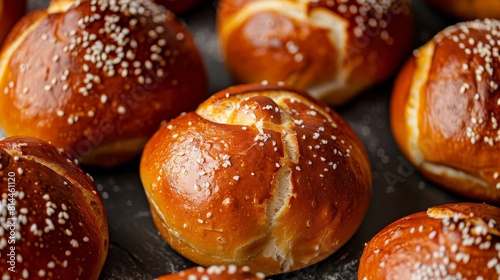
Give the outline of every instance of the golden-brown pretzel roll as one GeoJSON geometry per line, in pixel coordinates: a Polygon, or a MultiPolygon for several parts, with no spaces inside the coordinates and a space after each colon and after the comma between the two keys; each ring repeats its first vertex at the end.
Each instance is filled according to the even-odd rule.
{"type": "Polygon", "coordinates": [[[452,190],[470,198],[500,202],[500,128],[498,124],[500,117],[500,79],[498,45],[500,38],[500,22],[492,20],[477,21],[457,24],[437,34],[432,40],[415,52],[401,72],[397,79],[394,89],[391,107],[391,122],[395,138],[403,152],[416,167],[428,178],[452,190]]]}
{"type": "Polygon", "coordinates": [[[486,204],[460,203],[433,207],[424,212],[416,213],[405,217],[389,225],[374,236],[366,246],[360,261],[358,273],[359,280],[406,279],[498,279],[500,272],[500,209],[486,204]]]}
{"type": "Polygon", "coordinates": [[[8,135],[29,135],[48,141],[66,151],[86,164],[109,166],[120,163],[137,155],[149,137],[156,131],[163,120],[172,118],[184,111],[191,110],[205,99],[207,80],[201,58],[190,34],[175,18],[173,14],[149,0],[124,1],[121,5],[115,1],[97,0],[72,1],[68,0],[53,0],[47,11],[40,11],[27,16],[15,27],[5,45],[0,57],[0,123],[8,135]]]}
{"type": "Polygon", "coordinates": [[[250,268],[245,266],[240,268],[234,265],[230,265],[226,266],[212,266],[205,268],[200,266],[191,268],[180,272],[179,273],[162,276],[156,279],[159,280],[190,280],[195,279],[206,280],[259,280],[264,279],[265,275],[262,273],[256,273],[254,274],[250,272],[250,268]]]}
{"type": "Polygon", "coordinates": [[[500,19],[500,1],[494,0],[425,0],[430,4],[438,8],[442,11],[452,16],[465,20],[472,20],[480,18],[493,18],[500,19]]]}
{"type": "Polygon", "coordinates": [[[214,95],[199,106],[197,110],[178,117],[161,128],[146,145],[141,161],[140,173],[157,227],[164,238],[175,250],[196,263],[206,266],[234,264],[238,266],[248,266],[269,275],[298,269],[320,261],[339,249],[357,230],[367,210],[371,193],[371,177],[369,161],[361,142],[347,124],[329,108],[290,88],[252,84],[229,88],[214,95]]]}
{"type": "Polygon", "coordinates": [[[168,9],[177,14],[183,13],[186,12],[198,4],[202,0],[154,0],[155,2],[164,6],[168,9]]]}
{"type": "Polygon", "coordinates": [[[342,104],[364,89],[387,78],[393,73],[409,52],[412,44],[412,19],[410,13],[409,0],[370,1],[342,0],[305,0],[220,0],[218,11],[218,32],[223,55],[227,66],[236,81],[244,83],[266,80],[273,82],[283,81],[292,86],[307,90],[314,96],[334,105],[342,104]]]}
{"type": "Polygon", "coordinates": [[[12,137],[0,141],[0,188],[1,194],[0,213],[0,276],[4,279],[97,279],[106,259],[109,241],[107,222],[103,204],[90,176],[84,174],[71,157],[52,146],[37,139],[25,137],[12,137]]]}
{"type": "Polygon", "coordinates": [[[0,48],[3,41],[9,32],[16,22],[16,21],[20,19],[25,12],[26,4],[25,0],[19,0],[15,1],[9,0],[0,0],[0,48]]]}

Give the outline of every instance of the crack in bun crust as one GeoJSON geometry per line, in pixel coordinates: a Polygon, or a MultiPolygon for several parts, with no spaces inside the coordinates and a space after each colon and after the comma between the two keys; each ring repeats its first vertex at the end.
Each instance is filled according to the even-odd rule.
{"type": "Polygon", "coordinates": [[[500,199],[500,127],[498,123],[500,119],[500,75],[498,70],[500,66],[498,48],[500,40],[500,20],[477,20],[462,23],[449,27],[439,33],[424,46],[417,50],[397,77],[391,101],[391,124],[395,139],[404,154],[424,176],[445,187],[466,197],[499,203],[500,199]]]}
{"type": "Polygon", "coordinates": [[[363,90],[391,76],[410,51],[413,31],[410,1],[406,0],[370,1],[340,0],[222,0],[218,4],[217,28],[223,57],[230,73],[238,83],[249,83],[267,80],[274,83],[282,81],[290,86],[307,90],[311,95],[332,105],[340,105],[346,103],[363,90]]]}
{"type": "Polygon", "coordinates": [[[201,265],[225,264],[246,265],[256,271],[261,271],[268,275],[294,270],[313,264],[332,254],[352,236],[359,226],[367,210],[371,194],[371,177],[369,161],[361,142],[345,122],[328,107],[292,89],[281,86],[254,84],[233,87],[215,94],[199,106],[197,110],[180,116],[163,126],[147,144],[141,160],[141,177],[157,227],[168,243],[181,254],[201,265]]]}
{"type": "Polygon", "coordinates": [[[162,121],[171,119],[184,111],[192,110],[206,98],[207,78],[201,57],[188,30],[165,8],[148,0],[52,0],[47,10],[40,10],[25,16],[12,30],[0,54],[0,124],[7,135],[27,135],[41,139],[65,150],[84,164],[112,166],[122,163],[138,155],[149,138],[158,128],[162,121]]]}

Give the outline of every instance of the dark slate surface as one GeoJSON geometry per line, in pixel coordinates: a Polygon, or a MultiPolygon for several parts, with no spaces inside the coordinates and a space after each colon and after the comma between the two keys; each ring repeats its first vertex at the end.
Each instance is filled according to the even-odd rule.
{"type": "MultiPolygon", "coordinates": [[[[373,195],[369,211],[360,229],[347,244],[336,253],[318,264],[292,273],[270,277],[274,279],[326,280],[335,279],[356,279],[357,268],[364,245],[374,234],[393,221],[413,212],[422,211],[431,206],[465,200],[446,191],[423,178],[400,153],[392,137],[389,125],[389,114],[388,109],[393,79],[372,88],[344,107],[337,109],[359,135],[370,155],[373,173],[373,195]]],[[[101,276],[101,280],[116,279],[152,279],[160,275],[178,271],[195,265],[174,251],[163,241],[154,225],[138,174],[139,158],[127,164],[108,170],[84,167],[94,178],[97,186],[102,195],[108,217],[111,242],[107,261],[101,276]]],[[[210,0],[181,18],[193,34],[203,54],[210,80],[210,94],[231,85],[231,81],[220,58],[214,27],[216,2],[210,0]]],[[[417,29],[414,46],[418,47],[427,41],[434,34],[446,26],[455,23],[452,19],[433,11],[420,0],[413,0],[417,29]]],[[[47,7],[48,0],[29,0],[29,10],[47,7]]]]}

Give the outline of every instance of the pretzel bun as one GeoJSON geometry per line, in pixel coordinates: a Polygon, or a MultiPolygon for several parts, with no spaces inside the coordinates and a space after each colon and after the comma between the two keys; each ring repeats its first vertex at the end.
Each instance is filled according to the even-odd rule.
{"type": "Polygon", "coordinates": [[[0,0],[0,46],[10,30],[16,22],[18,20],[21,18],[25,11],[26,5],[25,0],[19,0],[15,1],[9,0],[0,0]]]}
{"type": "Polygon", "coordinates": [[[480,18],[493,18],[500,19],[500,2],[495,0],[425,0],[430,4],[434,6],[444,12],[452,16],[465,20],[472,20],[480,18]]]}
{"type": "Polygon", "coordinates": [[[53,0],[47,10],[33,13],[24,18],[14,29],[4,47],[0,57],[0,124],[8,135],[26,135],[40,138],[62,148],[85,164],[112,166],[123,162],[139,154],[148,138],[157,130],[163,120],[172,118],[184,111],[193,109],[204,100],[207,81],[201,58],[188,31],[176,20],[173,14],[162,7],[147,0],[124,1],[85,0],[81,1],[53,0]]]}
{"type": "Polygon", "coordinates": [[[199,0],[155,0],[155,2],[162,5],[173,12],[177,14],[184,13],[191,9],[195,6],[200,2],[202,2],[199,0]]]}
{"type": "Polygon", "coordinates": [[[479,21],[460,23],[441,32],[411,57],[397,79],[393,94],[391,108],[391,121],[394,135],[403,152],[414,165],[428,178],[452,190],[470,198],[500,202],[500,129],[498,125],[500,118],[500,92],[498,88],[500,84],[499,58],[497,43],[500,38],[500,22],[492,20],[479,21]]]}
{"type": "Polygon", "coordinates": [[[0,189],[1,193],[0,216],[0,275],[3,279],[97,279],[106,259],[109,240],[106,216],[101,199],[90,176],[84,174],[71,157],[45,142],[30,137],[12,137],[0,141],[0,189]]]}
{"type": "Polygon", "coordinates": [[[410,13],[410,4],[408,0],[370,1],[344,0],[259,0],[220,0],[218,10],[218,32],[223,55],[228,69],[237,82],[246,83],[267,80],[274,82],[282,81],[291,86],[302,89],[306,89],[314,96],[333,105],[339,105],[346,102],[368,87],[389,77],[396,69],[410,51],[412,40],[412,19],[410,13]]]}
{"type": "Polygon", "coordinates": [[[240,268],[234,265],[227,266],[211,266],[205,269],[205,268],[200,266],[191,268],[180,272],[175,274],[168,275],[157,278],[157,280],[188,280],[196,279],[223,280],[258,280],[265,279],[263,273],[258,273],[254,274],[250,272],[250,268],[245,266],[240,268]]]}
{"type": "Polygon", "coordinates": [[[405,217],[389,225],[374,236],[366,246],[361,257],[358,273],[358,279],[363,280],[392,279],[497,279],[500,275],[500,209],[485,204],[465,203],[459,203],[433,207],[424,212],[416,213],[405,217]]]}
{"type": "Polygon", "coordinates": [[[361,142],[347,124],[329,108],[290,88],[279,86],[253,84],[233,87],[215,94],[199,106],[197,110],[178,117],[161,128],[146,145],[141,161],[140,173],[156,225],[165,240],[178,252],[194,262],[204,266],[233,264],[239,266],[248,266],[269,275],[299,269],[317,262],[329,256],[345,243],[357,230],[367,210],[371,193],[371,177],[369,160],[361,142]]]}

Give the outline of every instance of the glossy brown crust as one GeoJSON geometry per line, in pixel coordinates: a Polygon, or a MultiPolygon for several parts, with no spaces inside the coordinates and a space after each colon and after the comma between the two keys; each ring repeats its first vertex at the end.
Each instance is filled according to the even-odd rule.
{"type": "Polygon", "coordinates": [[[500,246],[500,209],[484,204],[460,203],[433,207],[424,212],[416,213],[405,217],[389,225],[374,236],[366,246],[362,255],[358,272],[358,280],[396,279],[495,279],[499,278],[500,264],[499,260],[500,246]]]}
{"type": "Polygon", "coordinates": [[[157,3],[162,5],[171,11],[177,14],[185,13],[194,7],[199,3],[202,1],[200,0],[153,0],[157,3]]]}
{"type": "Polygon", "coordinates": [[[259,280],[264,279],[264,275],[260,273],[255,274],[250,272],[250,268],[246,267],[239,268],[233,264],[228,266],[213,266],[206,268],[206,269],[200,266],[191,268],[180,272],[179,273],[162,276],[156,279],[159,280],[181,280],[204,279],[200,277],[209,277],[205,279],[215,280],[259,280]]]}
{"type": "Polygon", "coordinates": [[[223,0],[219,2],[217,26],[223,54],[230,72],[236,81],[244,83],[266,80],[273,82],[283,81],[292,86],[303,89],[308,89],[316,97],[335,105],[344,103],[369,86],[388,78],[396,69],[410,50],[412,39],[412,18],[410,14],[409,2],[405,0],[393,0],[388,4],[359,4],[357,0],[339,1],[299,1],[223,0]]]}
{"type": "Polygon", "coordinates": [[[408,145],[406,143],[406,138],[408,134],[407,125],[407,118],[405,117],[406,105],[408,102],[413,75],[415,67],[415,58],[411,57],[403,66],[395,82],[393,89],[393,93],[391,100],[390,111],[391,121],[391,125],[393,136],[403,153],[408,157],[410,153],[408,145]]]}
{"type": "Polygon", "coordinates": [[[500,19],[500,2],[493,0],[425,0],[430,4],[441,10],[443,12],[460,19],[467,20],[490,18],[500,19]]]}
{"type": "Polygon", "coordinates": [[[229,88],[214,95],[200,105],[196,112],[190,112],[173,120],[159,130],[147,144],[141,160],[140,173],[156,224],[161,234],[174,249],[196,263],[206,266],[217,264],[248,266],[269,275],[298,269],[322,260],[333,253],[351,237],[359,226],[367,210],[371,192],[371,179],[369,161],[361,142],[345,122],[329,108],[290,88],[279,86],[267,86],[254,84],[229,88]]]}
{"type": "Polygon", "coordinates": [[[25,0],[14,1],[8,0],[0,0],[0,47],[10,30],[14,25],[22,16],[25,12],[26,4],[25,0]]]}
{"type": "Polygon", "coordinates": [[[10,276],[8,279],[97,279],[106,259],[109,241],[107,222],[104,207],[91,178],[82,171],[67,154],[60,152],[54,147],[37,139],[24,137],[12,137],[0,141],[0,185],[2,209],[0,213],[1,230],[0,241],[0,252],[3,260],[0,264],[0,273],[4,278],[10,276]],[[11,246],[14,246],[15,262],[15,273],[9,271],[8,254],[13,254],[11,246]],[[11,203],[15,201],[15,214],[8,211],[11,203]],[[9,227],[13,220],[16,225],[15,231],[9,227]],[[12,234],[16,239],[9,239],[12,234]]]}
{"type": "Polygon", "coordinates": [[[71,1],[53,1],[48,10],[29,15],[15,27],[2,51],[0,69],[0,123],[8,135],[28,135],[48,141],[56,146],[61,147],[84,163],[108,166],[116,165],[137,155],[147,140],[158,128],[162,121],[172,118],[185,111],[194,109],[205,98],[207,82],[201,58],[188,31],[175,19],[173,14],[147,0],[136,1],[138,6],[145,9],[143,15],[130,14],[140,10],[129,7],[123,12],[112,12],[117,7],[83,1],[78,6],[71,1]]]}
{"type": "Polygon", "coordinates": [[[500,22],[487,20],[465,23],[446,29],[413,56],[396,80],[391,107],[391,121],[395,137],[402,150],[424,175],[450,189],[470,198],[500,202],[500,130],[497,123],[500,118],[500,92],[498,88],[500,77],[496,70],[500,66],[497,53],[484,50],[492,48],[491,42],[495,42],[500,26],[500,22]],[[410,97],[413,90],[419,101],[413,102],[410,97]],[[414,110],[416,118],[407,112],[414,110]],[[429,70],[422,73],[427,65],[429,70]],[[416,143],[413,147],[412,140],[416,143]]]}

